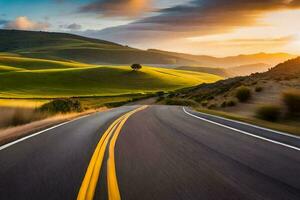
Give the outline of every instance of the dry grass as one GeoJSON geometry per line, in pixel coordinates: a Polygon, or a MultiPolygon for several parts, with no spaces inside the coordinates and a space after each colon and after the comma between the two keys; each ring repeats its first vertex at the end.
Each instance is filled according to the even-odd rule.
{"type": "Polygon", "coordinates": [[[77,118],[81,116],[87,115],[95,112],[99,112],[103,111],[108,110],[107,108],[103,107],[98,109],[88,110],[84,112],[79,113],[61,114],[56,115],[51,117],[45,118],[37,121],[33,121],[29,123],[13,127],[4,128],[0,129],[0,145],[4,144],[17,139],[33,133],[43,129],[45,129],[54,125],[67,121],[77,118]]]}
{"type": "Polygon", "coordinates": [[[294,120],[275,122],[277,123],[261,120],[256,118],[244,116],[238,114],[226,112],[221,111],[204,109],[197,108],[195,109],[201,112],[218,116],[239,121],[264,127],[269,128],[275,130],[281,131],[292,134],[300,136],[300,126],[299,121],[292,121],[294,120]]]}
{"type": "Polygon", "coordinates": [[[1,112],[0,119],[0,128],[4,128],[8,127],[21,125],[24,124],[43,119],[47,118],[48,116],[47,114],[36,111],[36,109],[32,108],[11,107],[10,107],[0,107],[0,114],[1,112]]]}

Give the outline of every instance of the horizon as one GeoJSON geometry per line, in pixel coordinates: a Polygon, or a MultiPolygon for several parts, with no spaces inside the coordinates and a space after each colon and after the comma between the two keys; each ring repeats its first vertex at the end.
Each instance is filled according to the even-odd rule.
{"type": "MultiPolygon", "coordinates": [[[[145,51],[151,50],[164,51],[173,53],[186,54],[192,55],[195,56],[205,56],[217,58],[223,59],[222,58],[234,57],[243,56],[261,55],[263,54],[267,55],[278,54],[284,54],[298,57],[300,54],[295,54],[284,52],[257,52],[246,54],[235,54],[224,56],[218,56],[206,54],[199,54],[189,53],[177,51],[166,50],[162,49],[144,48],[137,48],[137,49],[145,51]]],[[[63,34],[67,34],[79,36],[84,37],[90,39],[102,40],[103,39],[99,38],[95,38],[81,35],[75,33],[65,32],[47,31],[28,30],[9,29],[1,29],[0,27],[0,31],[6,30],[7,31],[22,31],[35,32],[50,33],[57,34],[55,33],[63,34]]],[[[107,40],[103,40],[103,41],[114,43],[118,45],[127,46],[127,45],[122,44],[112,41],[107,40]]],[[[130,46],[127,47],[134,48],[136,47],[130,46]]]]}
{"type": "Polygon", "coordinates": [[[275,53],[281,52],[296,55],[300,55],[300,36],[299,31],[300,27],[296,20],[300,18],[300,5],[298,0],[277,0],[258,2],[252,0],[227,2],[223,0],[215,0],[211,1],[197,0],[172,1],[168,0],[145,0],[141,1],[133,0],[122,1],[118,0],[111,1],[105,0],[78,0],[74,1],[64,0],[47,0],[41,1],[33,0],[29,1],[21,0],[10,1],[0,0],[0,29],[6,29],[27,30],[69,33],[113,42],[141,49],[154,49],[198,55],[206,55],[218,57],[253,54],[260,52],[275,53]]]}

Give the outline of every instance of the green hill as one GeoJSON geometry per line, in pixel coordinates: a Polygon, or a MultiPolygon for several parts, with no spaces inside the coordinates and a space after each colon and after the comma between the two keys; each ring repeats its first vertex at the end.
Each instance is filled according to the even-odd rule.
{"type": "Polygon", "coordinates": [[[0,54],[0,65],[9,66],[19,70],[31,70],[50,69],[63,69],[68,68],[85,67],[89,67],[93,65],[91,65],[73,62],[65,62],[48,60],[42,59],[26,58],[22,57],[2,56],[0,54]]]}
{"type": "Polygon", "coordinates": [[[0,67],[0,97],[21,98],[34,98],[86,96],[109,96],[139,93],[144,93],[160,91],[168,91],[191,86],[206,82],[215,82],[221,78],[210,74],[193,72],[178,70],[164,69],[149,67],[145,67],[141,70],[136,72],[131,70],[129,66],[103,66],[89,65],[77,63],[60,62],[36,59],[5,57],[0,57],[0,61],[7,66],[0,67]]]}
{"type": "Polygon", "coordinates": [[[129,47],[106,41],[88,38],[71,34],[63,33],[40,32],[30,31],[8,30],[0,30],[0,52],[6,52],[21,55],[25,57],[50,59],[55,60],[69,60],[87,63],[108,64],[128,64],[132,63],[155,64],[174,64],[178,62],[184,62],[184,59],[174,56],[167,56],[163,54],[154,52],[145,51],[129,47]]]}
{"type": "Polygon", "coordinates": [[[26,57],[65,61],[73,61],[94,64],[128,64],[137,63],[163,65],[166,67],[175,66],[173,67],[184,66],[196,66],[221,68],[260,63],[265,63],[272,66],[295,56],[281,53],[273,54],[267,54],[263,53],[250,55],[243,55],[220,58],[202,55],[195,55],[155,50],[142,50],[102,40],[88,38],[76,35],[64,33],[39,32],[33,31],[4,30],[0,30],[0,54],[13,55],[20,55],[26,57]]]}

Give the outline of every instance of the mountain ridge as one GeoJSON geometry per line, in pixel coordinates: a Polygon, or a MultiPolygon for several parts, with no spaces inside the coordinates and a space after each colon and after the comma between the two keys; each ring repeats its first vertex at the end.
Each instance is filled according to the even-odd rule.
{"type": "Polygon", "coordinates": [[[283,53],[274,53],[272,54],[262,53],[247,55],[230,56],[221,58],[204,55],[196,55],[158,50],[154,49],[143,50],[122,45],[113,42],[102,40],[66,33],[31,31],[8,30],[0,29],[0,52],[3,52],[17,54],[27,57],[49,59],[67,61],[74,61],[92,64],[129,64],[133,63],[150,64],[163,65],[168,67],[177,66],[190,66],[226,68],[243,65],[262,63],[268,64],[272,66],[284,61],[295,57],[294,55],[283,53]]]}

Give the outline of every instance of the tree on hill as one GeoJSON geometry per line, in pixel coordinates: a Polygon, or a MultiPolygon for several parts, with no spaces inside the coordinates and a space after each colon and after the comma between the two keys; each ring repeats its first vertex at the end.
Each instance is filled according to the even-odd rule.
{"type": "Polygon", "coordinates": [[[142,67],[142,65],[140,64],[132,64],[131,67],[134,71],[137,71],[141,69],[142,67]]]}

